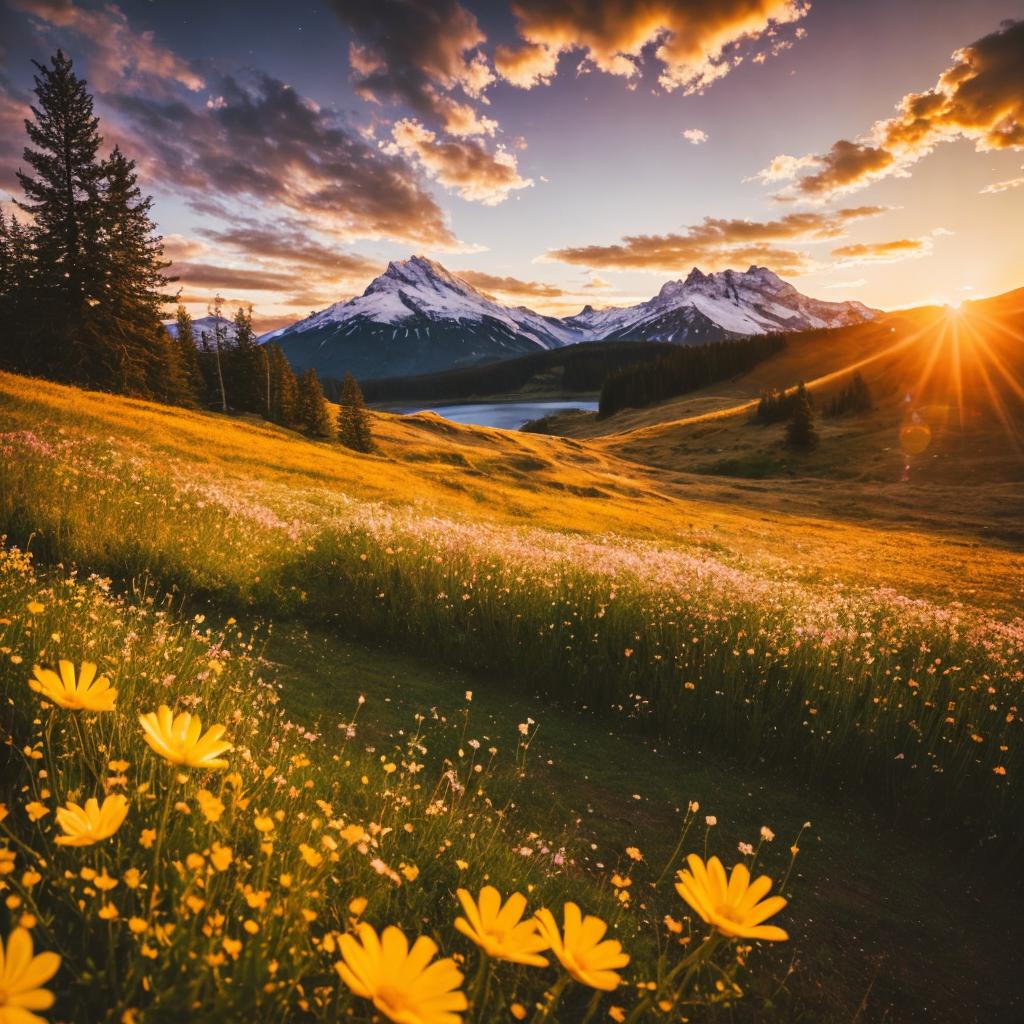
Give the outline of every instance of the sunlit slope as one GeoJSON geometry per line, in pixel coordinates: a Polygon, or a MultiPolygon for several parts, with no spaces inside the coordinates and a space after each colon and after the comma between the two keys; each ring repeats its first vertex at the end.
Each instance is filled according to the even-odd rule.
{"type": "MultiPolygon", "coordinates": [[[[905,493],[906,513],[893,523],[868,506],[858,522],[843,521],[836,502],[814,496],[798,500],[769,481],[750,482],[668,472],[633,462],[608,448],[571,440],[457,425],[428,414],[412,417],[373,414],[378,455],[357,455],[330,441],[315,442],[258,421],[179,410],[0,373],[0,432],[25,431],[93,438],[160,470],[188,479],[208,480],[266,505],[297,506],[305,517],[348,497],[413,508],[417,513],[500,525],[540,527],[598,535],[612,533],[658,541],[774,576],[784,567],[789,577],[814,582],[839,579],[851,585],[890,585],[896,563],[904,592],[939,597],[957,595],[979,605],[1018,604],[1024,589],[1024,556],[987,532],[988,522],[975,505],[946,502],[939,520],[915,511],[913,495],[905,493]]],[[[1000,508],[1011,509],[1013,494],[995,500],[1000,508]]]]}
{"type": "Polygon", "coordinates": [[[847,329],[796,336],[784,351],[735,382],[643,410],[625,412],[600,423],[580,425],[578,435],[602,433],[598,448],[667,469],[753,478],[798,475],[881,482],[911,480],[958,484],[966,480],[987,484],[1024,481],[1024,387],[1024,293],[1016,292],[955,310],[943,307],[895,313],[877,322],[847,329]],[[761,426],[750,424],[759,394],[765,389],[789,387],[806,380],[818,407],[819,451],[796,457],[783,448],[783,425],[761,426]],[[869,413],[831,417],[822,414],[833,396],[857,370],[870,385],[875,408],[869,413]]]}

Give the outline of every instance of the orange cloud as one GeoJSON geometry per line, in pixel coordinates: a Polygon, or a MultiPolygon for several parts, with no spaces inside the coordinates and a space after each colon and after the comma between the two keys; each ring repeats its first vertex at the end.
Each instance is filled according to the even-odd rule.
{"type": "Polygon", "coordinates": [[[85,37],[97,48],[99,58],[92,62],[92,82],[101,92],[111,88],[118,82],[140,76],[176,82],[195,92],[204,87],[203,78],[194,71],[188,61],[156,43],[151,32],[137,32],[130,28],[127,17],[117,5],[109,4],[96,10],[79,7],[70,0],[10,0],[12,6],[56,28],[69,29],[85,37]]]}
{"type": "Polygon", "coordinates": [[[427,173],[445,187],[452,188],[464,199],[490,206],[501,204],[513,191],[532,186],[533,181],[519,175],[515,156],[500,145],[493,153],[474,141],[440,141],[435,133],[414,119],[403,119],[395,124],[392,130],[393,142],[384,147],[384,151],[392,155],[402,154],[417,161],[427,173]]]}
{"type": "MultiPolygon", "coordinates": [[[[580,49],[591,64],[604,72],[630,79],[639,75],[645,49],[654,45],[654,59],[659,66],[659,85],[669,92],[680,88],[686,95],[699,92],[729,72],[742,58],[738,50],[743,43],[767,41],[778,26],[794,22],[805,16],[809,6],[797,0],[585,0],[515,0],[513,8],[524,47],[503,49],[494,62],[497,72],[513,84],[527,88],[550,81],[559,54],[580,49]]],[[[767,45],[778,53],[777,40],[767,45]]]]}
{"type": "Polygon", "coordinates": [[[473,270],[455,271],[456,275],[476,288],[489,294],[497,294],[515,300],[534,299],[538,298],[549,299],[562,297],[566,294],[564,290],[554,285],[541,282],[526,281],[510,276],[501,276],[473,270]]]}
{"type": "Polygon", "coordinates": [[[793,184],[779,195],[782,199],[807,198],[822,200],[863,187],[879,178],[908,173],[907,168],[945,141],[964,138],[974,142],[977,151],[1024,148],[1024,21],[1007,21],[997,30],[952,54],[953,63],[939,77],[934,87],[924,92],[906,94],[897,105],[897,116],[877,122],[863,140],[837,140],[825,154],[795,158],[781,155],[757,176],[766,181],[794,179],[793,184]],[[813,173],[798,176],[801,168],[814,167],[813,173]]]}
{"type": "Polygon", "coordinates": [[[499,75],[511,84],[524,89],[529,89],[535,86],[549,84],[556,75],[559,52],[545,45],[527,43],[520,46],[501,45],[497,47],[494,53],[494,66],[499,75]]]}
{"type": "Polygon", "coordinates": [[[675,273],[690,265],[698,265],[709,271],[750,264],[766,265],[780,274],[800,275],[816,268],[816,264],[807,253],[778,247],[775,243],[786,241],[819,242],[841,237],[850,223],[886,212],[886,207],[862,206],[831,212],[794,212],[772,221],[761,222],[738,219],[709,218],[681,233],[627,236],[620,243],[562,248],[548,253],[546,258],[581,266],[613,270],[639,270],[675,273]]]}
{"type": "Polygon", "coordinates": [[[899,239],[882,242],[849,244],[832,250],[831,255],[845,264],[874,263],[886,263],[922,257],[930,254],[932,249],[931,239],[927,238],[899,239]]]}

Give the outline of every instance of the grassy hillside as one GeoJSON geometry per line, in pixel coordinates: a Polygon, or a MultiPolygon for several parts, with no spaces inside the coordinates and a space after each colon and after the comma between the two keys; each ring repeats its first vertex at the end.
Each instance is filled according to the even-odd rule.
{"type": "Polygon", "coordinates": [[[1024,392],[1018,382],[1024,375],[1024,353],[1020,344],[1024,323],[1024,290],[956,308],[930,308],[887,315],[878,321],[833,331],[810,332],[791,337],[785,350],[726,387],[712,389],[652,408],[624,412],[603,421],[576,418],[571,428],[573,436],[604,437],[610,451],[663,467],[752,477],[791,474],[882,481],[898,480],[906,460],[915,479],[936,482],[963,481],[965,474],[987,483],[1024,480],[1024,454],[1019,425],[1024,417],[1024,392]],[[814,457],[796,460],[780,450],[781,428],[745,430],[759,394],[769,389],[785,389],[805,380],[821,411],[855,371],[860,372],[871,388],[876,406],[872,415],[818,418],[824,441],[814,457]],[[909,445],[901,432],[912,414],[924,432],[909,445]],[[721,449],[725,459],[707,458],[721,449]]]}
{"type": "MultiPolygon", "coordinates": [[[[457,426],[435,417],[373,417],[381,453],[367,457],[260,423],[176,410],[0,375],[0,531],[52,568],[35,573],[15,554],[6,555],[2,689],[13,706],[8,832],[23,844],[14,893],[76,972],[60,991],[89,1020],[123,979],[108,964],[122,963],[139,1001],[173,1017],[203,1004],[226,1016],[336,1020],[365,1011],[336,984],[337,943],[355,915],[432,934],[444,950],[466,952],[471,997],[483,998],[475,953],[455,939],[438,893],[491,880],[504,890],[533,884],[531,907],[572,897],[604,916],[635,959],[626,988],[600,1008],[641,1006],[648,979],[668,1001],[691,997],[694,1017],[717,1020],[713,1000],[736,1001],[733,980],[751,996],[736,1006],[756,1019],[850,1019],[858,1003],[907,1013],[939,990],[892,967],[918,943],[937,950],[945,933],[927,890],[903,884],[901,865],[944,890],[959,884],[938,861],[891,855],[900,839],[854,850],[853,836],[899,819],[943,849],[1014,857],[1024,753],[1019,732],[1021,554],[972,536],[969,512],[938,537],[923,519],[910,529],[729,505],[692,475],[669,480],[601,445],[457,426]],[[713,852],[720,835],[702,821],[721,804],[736,825],[723,854],[768,822],[821,818],[847,841],[813,883],[799,948],[812,966],[790,983],[784,953],[758,952],[748,980],[732,946],[716,998],[712,973],[686,974],[687,996],[667,976],[681,933],[665,927],[687,916],[661,870],[674,871],[672,833],[691,798],[704,805],[680,851],[713,852]],[[54,845],[53,813],[30,822],[21,809],[28,791],[42,807],[95,790],[111,755],[130,764],[131,817],[97,864],[119,879],[138,869],[147,887],[98,896],[38,868],[73,872],[68,851],[54,845]],[[229,727],[245,800],[201,773],[176,782],[131,729],[135,714],[167,700],[229,727]],[[374,715],[358,748],[346,741],[357,686],[331,689],[339,635],[465,671],[446,694],[443,682],[404,698],[401,680],[379,686],[378,702],[401,702],[406,716],[374,715]],[[25,665],[94,658],[120,689],[118,715],[87,726],[32,703],[25,665]],[[658,787],[658,812],[632,774],[612,784],[606,758],[580,760],[573,745],[600,753],[597,736],[608,730],[668,754],[667,774],[723,759],[692,797],[685,785],[658,787]],[[521,731],[553,701],[563,709],[546,767],[523,775],[521,731]],[[864,941],[888,916],[921,929],[888,928],[876,996],[864,941]],[[136,853],[141,829],[157,827],[173,845],[177,860],[136,853]],[[71,566],[141,588],[115,600],[103,578],[80,585],[66,576],[71,566]],[[495,719],[477,727],[462,693],[479,683],[495,719]],[[275,622],[263,661],[260,644],[228,620],[275,622]],[[273,822],[270,852],[246,823],[255,812],[273,822]],[[355,823],[373,839],[354,854],[338,838],[355,823]],[[210,867],[215,842],[239,854],[226,874],[210,867]],[[567,804],[549,797],[583,775],[595,779],[567,804]],[[226,806],[217,821],[206,820],[202,789],[226,806]],[[26,884],[22,871],[35,862],[45,883],[26,884]],[[862,900],[842,891],[846,878],[866,887],[862,900]],[[438,792],[446,799],[442,821],[429,810],[438,792]],[[299,901],[279,873],[303,880],[299,901]],[[360,894],[371,900],[355,914],[345,904],[360,894]],[[901,576],[905,593],[875,587],[901,576]],[[285,691],[263,689],[267,678],[283,678],[285,691]],[[490,744],[507,755],[481,761],[490,744]]],[[[985,945],[989,895],[969,886],[960,907],[965,956],[986,962],[947,991],[956,1018],[1010,1005],[1003,960],[985,945]]],[[[496,974],[489,998],[533,1008],[557,977],[519,969],[496,974]]],[[[563,1021],[584,1018],[590,997],[581,987],[567,993],[563,1021]]],[[[770,873],[782,877],[788,858],[769,843],[770,873]]]]}

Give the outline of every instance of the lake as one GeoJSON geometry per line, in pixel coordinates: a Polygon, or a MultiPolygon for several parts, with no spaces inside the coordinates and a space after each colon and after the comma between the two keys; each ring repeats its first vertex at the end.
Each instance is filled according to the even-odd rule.
{"type": "Polygon", "coordinates": [[[598,403],[593,401],[549,400],[547,401],[475,403],[443,405],[424,405],[389,408],[388,411],[405,414],[430,411],[454,422],[513,430],[517,430],[527,422],[553,413],[572,410],[597,411],[598,403]]]}

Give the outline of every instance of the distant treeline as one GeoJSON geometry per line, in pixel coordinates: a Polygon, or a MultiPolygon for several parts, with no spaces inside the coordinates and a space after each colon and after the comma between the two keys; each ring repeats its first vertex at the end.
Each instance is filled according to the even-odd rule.
{"type": "Polygon", "coordinates": [[[778,334],[770,334],[746,339],[719,342],[698,346],[663,346],[665,350],[652,360],[623,368],[610,374],[605,381],[601,391],[598,416],[604,418],[626,408],[642,408],[747,372],[760,362],[782,350],[785,345],[785,336],[778,334]]]}
{"type": "MultiPolygon", "coordinates": [[[[516,392],[524,387],[535,377],[562,371],[557,383],[558,389],[569,392],[595,392],[600,390],[609,374],[634,364],[654,361],[674,350],[675,346],[664,343],[634,342],[585,342],[558,349],[541,351],[520,357],[432,374],[363,381],[363,390],[367,401],[435,400],[497,395],[516,392]]],[[[325,390],[330,397],[338,390],[339,382],[325,380],[325,390]]]]}

